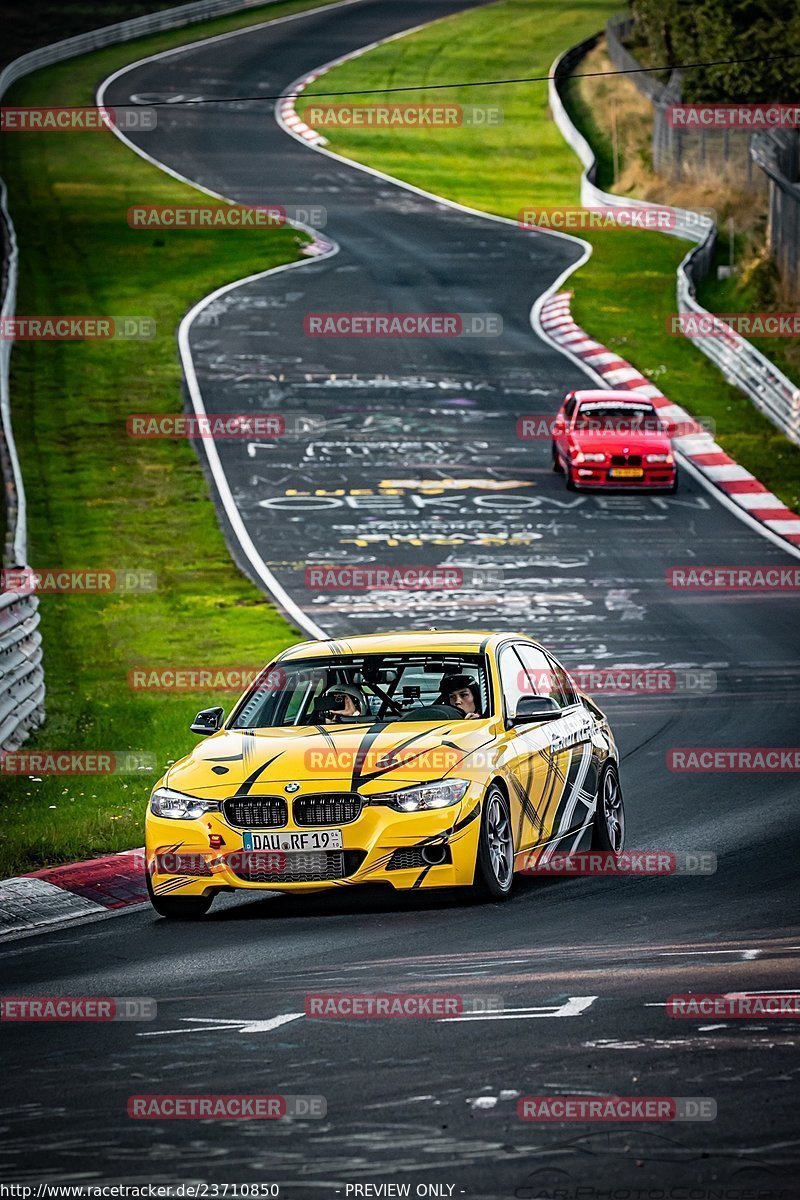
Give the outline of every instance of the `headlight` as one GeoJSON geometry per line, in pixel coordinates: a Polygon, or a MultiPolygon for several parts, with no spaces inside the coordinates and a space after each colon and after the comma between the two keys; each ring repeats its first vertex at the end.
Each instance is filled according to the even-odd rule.
{"type": "Polygon", "coordinates": [[[450,781],[418,786],[371,798],[371,803],[387,804],[401,812],[411,812],[440,809],[458,803],[463,797],[469,785],[469,780],[451,780],[450,781]]]}
{"type": "Polygon", "coordinates": [[[585,453],[577,450],[573,456],[572,461],[577,463],[586,462],[593,462],[597,463],[604,462],[606,458],[606,453],[585,453]]]}
{"type": "Polygon", "coordinates": [[[672,464],[674,461],[673,455],[669,453],[660,454],[653,453],[645,455],[645,461],[649,463],[657,463],[672,464]]]}
{"type": "Polygon", "coordinates": [[[219,801],[207,801],[177,792],[165,787],[156,789],[152,794],[150,801],[150,808],[153,814],[160,817],[182,820],[191,820],[199,818],[209,811],[219,811],[219,801]]]}

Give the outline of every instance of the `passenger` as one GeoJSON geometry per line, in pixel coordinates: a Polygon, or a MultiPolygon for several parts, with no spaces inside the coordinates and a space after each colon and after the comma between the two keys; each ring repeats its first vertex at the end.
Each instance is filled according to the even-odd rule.
{"type": "Polygon", "coordinates": [[[317,708],[319,715],[331,723],[346,723],[365,718],[370,714],[366,697],[356,686],[346,685],[333,685],[326,690],[317,708]]]}

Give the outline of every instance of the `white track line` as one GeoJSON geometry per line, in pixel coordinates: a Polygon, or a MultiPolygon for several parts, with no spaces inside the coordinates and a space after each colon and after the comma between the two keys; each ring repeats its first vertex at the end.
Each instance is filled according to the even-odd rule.
{"type": "MultiPolygon", "coordinates": [[[[328,636],[289,595],[266,565],[249,535],[236,505],[215,444],[211,439],[203,438],[202,443],[219,496],[229,522],[244,555],[268,592],[304,632],[314,638],[324,639],[328,636]]],[[[179,350],[190,396],[195,413],[199,416],[207,415],[190,348],[191,325],[198,314],[221,296],[237,288],[279,272],[304,266],[309,262],[337,254],[339,246],[327,238],[329,248],[314,256],[252,274],[219,288],[199,301],[182,319],[178,332],[179,350]]],[[[96,94],[97,107],[106,107],[105,97],[108,87],[125,74],[149,63],[258,30],[322,12],[350,6],[363,0],[340,0],[334,3],[188,43],[137,60],[114,72],[99,84],[96,94]]],[[[187,177],[140,148],[113,125],[110,130],[129,148],[145,160],[179,181],[215,199],[232,204],[236,201],[187,177]]],[[[301,229],[317,240],[321,237],[317,231],[301,222],[287,221],[292,227],[301,229]]]]}

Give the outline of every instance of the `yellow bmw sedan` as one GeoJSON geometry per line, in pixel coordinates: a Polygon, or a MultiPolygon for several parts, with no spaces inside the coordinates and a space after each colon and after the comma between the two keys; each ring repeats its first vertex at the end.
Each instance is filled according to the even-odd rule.
{"type": "Polygon", "coordinates": [[[579,692],[561,664],[539,644],[522,635],[463,631],[427,631],[367,635],[295,645],[268,665],[225,720],[221,707],[201,711],[190,729],[204,738],[191,754],[172,765],[150,794],[146,822],[147,886],[155,910],[168,918],[197,918],[207,912],[217,893],[226,890],[303,892],[379,883],[402,889],[469,887],[489,900],[507,898],[516,872],[542,869],[553,853],[597,849],[616,854],[623,849],[625,824],[617,747],[605,716],[589,698],[579,692]]]}

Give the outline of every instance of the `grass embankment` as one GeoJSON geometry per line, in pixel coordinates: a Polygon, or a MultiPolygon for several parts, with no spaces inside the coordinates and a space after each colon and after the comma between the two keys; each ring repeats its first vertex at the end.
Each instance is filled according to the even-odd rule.
{"type": "MultiPolygon", "coordinates": [[[[376,102],[490,104],[503,106],[504,123],[496,128],[335,128],[326,124],[323,130],[332,150],[475,208],[514,218],[524,206],[576,205],[579,201],[580,165],[548,115],[546,83],[530,83],[438,90],[429,85],[546,74],[557,54],[601,29],[615,8],[604,0],[575,0],[566,6],[549,0],[532,8],[525,0],[504,0],[499,4],[445,19],[413,35],[386,44],[332,70],[308,89],[297,108],[303,114],[315,93],[376,88],[375,94],[353,98],[355,103],[376,102]],[[419,90],[392,94],[380,90],[419,82],[419,90]]],[[[675,311],[675,273],[688,245],[664,234],[627,231],[588,231],[595,253],[569,284],[575,291],[573,315],[592,335],[618,351],[690,413],[714,421],[721,445],[793,507],[800,503],[800,454],[687,340],[666,334],[667,320],[675,311]]],[[[607,162],[612,158],[610,144],[597,127],[590,128],[572,86],[572,113],[607,162]]]]}
{"type": "MultiPolygon", "coordinates": [[[[21,261],[18,314],[148,315],[156,318],[158,333],[153,341],[20,342],[12,354],[14,427],[28,496],[29,556],[35,568],[133,568],[155,572],[158,585],[153,593],[43,597],[40,606],[47,684],[47,723],[24,748],[138,750],[154,755],[159,769],[197,742],[186,727],[198,708],[217,702],[229,707],[232,695],[136,692],[128,687],[128,671],[138,665],[258,665],[299,636],[232,563],[195,453],[189,442],[131,439],[126,432],[126,417],[135,412],[181,412],[183,395],[174,333],[182,315],[201,297],[225,282],[297,258],[305,237],[288,228],[262,231],[142,231],[129,228],[125,214],[132,203],[191,204],[204,198],[136,156],[108,131],[89,133],[9,134],[4,140],[2,171],[8,184],[21,261]]],[[[0,775],[0,875],[141,844],[144,804],[153,777],[44,777],[39,781],[0,775]]],[[[8,105],[92,105],[97,82],[128,61],[204,36],[316,5],[310,2],[276,5],[84,56],[21,81],[3,101],[8,105]]]]}

